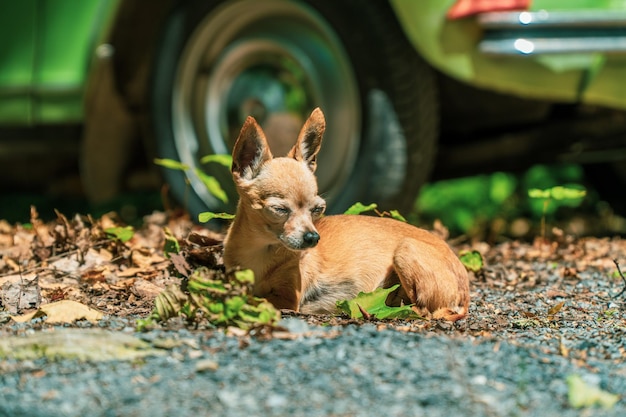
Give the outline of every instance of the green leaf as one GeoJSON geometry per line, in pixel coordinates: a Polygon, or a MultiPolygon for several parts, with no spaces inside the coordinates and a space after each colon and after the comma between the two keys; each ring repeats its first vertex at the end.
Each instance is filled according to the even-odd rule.
{"type": "Polygon", "coordinates": [[[606,409],[612,408],[619,399],[618,395],[612,394],[602,390],[596,386],[587,383],[578,375],[573,374],[568,376],[566,380],[569,388],[568,395],[569,404],[574,408],[592,407],[598,405],[606,409]]]}
{"type": "Polygon", "coordinates": [[[359,202],[357,202],[345,211],[344,214],[351,215],[356,215],[360,214],[364,212],[371,211],[377,208],[377,204],[375,203],[370,204],[366,206],[359,202]]]}
{"type": "Polygon", "coordinates": [[[583,198],[587,194],[585,189],[572,188],[561,186],[557,186],[550,189],[552,197],[556,200],[577,199],[583,198]]]}
{"type": "Polygon", "coordinates": [[[131,225],[125,227],[113,227],[105,229],[104,228],[104,232],[111,237],[119,240],[124,243],[130,240],[134,235],[134,231],[131,225]]]}
{"type": "Polygon", "coordinates": [[[565,200],[573,200],[580,199],[586,196],[586,190],[581,186],[574,186],[576,187],[557,186],[547,189],[542,190],[540,189],[529,189],[528,194],[530,198],[544,199],[565,200]]]}
{"type": "Polygon", "coordinates": [[[209,163],[217,163],[226,167],[230,168],[232,164],[232,156],[228,154],[213,154],[211,155],[207,155],[201,158],[200,161],[202,164],[209,163]]]}
{"type": "Polygon", "coordinates": [[[205,300],[207,301],[203,304],[209,312],[216,315],[215,319],[219,322],[223,322],[225,319],[224,314],[225,310],[225,306],[223,302],[219,302],[212,300],[205,300]]]}
{"type": "Polygon", "coordinates": [[[480,271],[484,266],[482,255],[478,251],[475,250],[471,251],[462,251],[459,257],[464,266],[469,270],[476,273],[480,271]]]}
{"type": "Polygon", "coordinates": [[[197,310],[196,306],[192,305],[191,303],[187,302],[180,309],[180,314],[189,319],[193,319],[195,316],[197,310]]]}
{"type": "Polygon", "coordinates": [[[221,219],[230,220],[234,218],[235,217],[233,214],[225,213],[203,212],[198,215],[198,218],[199,222],[204,223],[208,222],[213,219],[221,219]]]}
{"type": "Polygon", "coordinates": [[[400,221],[407,222],[406,218],[401,215],[398,210],[392,210],[389,212],[391,217],[392,218],[400,221]]]}
{"type": "Polygon", "coordinates": [[[172,285],[165,290],[158,294],[154,301],[154,308],[151,316],[158,320],[167,320],[168,318],[176,316],[188,299],[187,295],[177,286],[172,285]]]}
{"type": "Polygon", "coordinates": [[[549,199],[550,197],[550,191],[549,189],[545,190],[537,189],[529,189],[528,191],[528,195],[530,198],[541,199],[549,199]]]}
{"type": "Polygon", "coordinates": [[[236,271],[235,273],[235,277],[239,283],[246,284],[254,284],[254,272],[250,269],[246,269],[244,270],[236,271]]]}
{"type": "Polygon", "coordinates": [[[496,172],[489,177],[489,199],[496,204],[502,204],[514,194],[516,183],[515,179],[513,175],[500,172],[496,172]]]}
{"type": "Polygon", "coordinates": [[[166,256],[169,258],[171,253],[179,254],[180,250],[180,246],[177,239],[166,226],[164,229],[165,240],[163,249],[166,256]]]}
{"type": "Polygon", "coordinates": [[[246,299],[240,296],[233,296],[225,301],[225,314],[228,319],[231,319],[239,315],[240,310],[243,308],[246,303],[246,299]]]}
{"type": "Polygon", "coordinates": [[[224,203],[228,203],[228,196],[221,186],[219,182],[216,178],[205,173],[200,169],[196,169],[195,171],[197,175],[210,193],[224,203]]]}
{"type": "Polygon", "coordinates": [[[386,300],[389,294],[397,289],[400,285],[395,285],[389,288],[379,288],[369,293],[360,292],[355,298],[348,300],[337,301],[337,307],[352,318],[363,318],[363,314],[361,310],[363,310],[373,317],[380,319],[417,319],[422,318],[412,310],[410,305],[398,307],[391,307],[386,305],[386,300]]]}
{"type": "MultiPolygon", "coordinates": [[[[216,178],[205,173],[202,169],[196,168],[194,171],[210,193],[224,203],[228,203],[228,196],[221,186],[216,178]]],[[[153,163],[167,168],[184,171],[191,169],[189,165],[170,159],[163,159],[155,158],[153,163]]],[[[200,162],[216,162],[223,165],[230,166],[232,159],[231,155],[209,155],[202,158],[200,162]]]]}
{"type": "Polygon", "coordinates": [[[190,293],[198,293],[202,295],[209,293],[225,294],[228,291],[223,281],[215,279],[212,279],[213,275],[207,267],[201,267],[196,269],[190,277],[186,287],[190,293]]]}
{"type": "Polygon", "coordinates": [[[137,332],[144,332],[154,328],[157,323],[157,319],[151,316],[148,317],[144,319],[137,319],[135,323],[137,332]]]}
{"type": "Polygon", "coordinates": [[[188,170],[190,168],[188,165],[175,160],[169,159],[163,159],[155,158],[154,160],[154,164],[162,166],[166,168],[184,171],[188,170]]]}
{"type": "Polygon", "coordinates": [[[248,323],[244,326],[248,328],[250,324],[264,324],[271,325],[277,322],[280,318],[280,314],[271,303],[255,297],[254,300],[257,305],[255,306],[248,304],[243,305],[238,314],[240,320],[238,323],[238,327],[244,327],[240,324],[248,323]]]}

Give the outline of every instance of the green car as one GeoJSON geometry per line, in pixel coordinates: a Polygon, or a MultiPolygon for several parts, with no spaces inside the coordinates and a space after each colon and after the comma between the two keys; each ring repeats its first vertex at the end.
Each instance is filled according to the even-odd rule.
{"type": "MultiPolygon", "coordinates": [[[[292,144],[302,123],[313,108],[322,107],[328,123],[317,172],[321,190],[334,213],[356,202],[378,202],[381,207],[410,210],[421,185],[435,172],[438,177],[501,169],[520,169],[532,162],[569,161],[602,167],[623,178],[626,122],[621,112],[626,106],[626,0],[512,0],[499,2],[475,0],[305,0],[166,0],[155,2],[136,0],[23,0],[0,3],[0,149],[31,152],[38,138],[75,136],[75,154],[86,194],[94,201],[108,200],[129,185],[130,172],[137,164],[134,152],[139,148],[151,167],[154,158],[181,161],[187,169],[161,171],[173,194],[193,212],[233,210],[236,198],[227,167],[202,157],[229,153],[246,116],[254,115],[268,135],[274,154],[279,155],[292,144]],[[206,187],[207,177],[222,187],[224,195],[206,187]]],[[[51,152],[41,152],[49,160],[64,147],[55,138],[51,152]]]]}

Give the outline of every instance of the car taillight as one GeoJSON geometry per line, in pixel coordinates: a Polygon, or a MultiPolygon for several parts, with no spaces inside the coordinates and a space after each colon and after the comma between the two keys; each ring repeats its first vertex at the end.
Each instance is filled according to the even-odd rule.
{"type": "Polygon", "coordinates": [[[448,10],[447,17],[449,19],[457,19],[481,13],[501,11],[522,10],[526,10],[530,7],[531,0],[459,0],[448,10]]]}

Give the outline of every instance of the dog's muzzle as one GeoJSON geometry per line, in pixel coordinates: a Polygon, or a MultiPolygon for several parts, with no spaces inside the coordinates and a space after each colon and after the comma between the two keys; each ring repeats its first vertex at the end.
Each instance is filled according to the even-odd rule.
{"type": "Polygon", "coordinates": [[[279,236],[279,240],[289,249],[298,251],[308,249],[316,246],[320,238],[319,234],[315,231],[308,231],[301,235],[283,235],[279,236]]]}
{"type": "Polygon", "coordinates": [[[306,248],[310,248],[316,246],[320,238],[319,234],[317,232],[313,231],[308,231],[310,232],[306,232],[303,236],[303,241],[304,245],[302,245],[306,248]]]}

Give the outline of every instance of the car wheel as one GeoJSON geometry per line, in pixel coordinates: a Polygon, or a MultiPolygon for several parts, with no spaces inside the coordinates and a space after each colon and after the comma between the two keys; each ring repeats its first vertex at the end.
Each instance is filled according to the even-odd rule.
{"type": "Polygon", "coordinates": [[[174,193],[191,212],[235,210],[236,194],[227,168],[214,163],[202,164],[199,159],[208,154],[229,154],[242,124],[248,115],[255,116],[265,131],[274,155],[283,156],[293,143],[302,124],[312,109],[319,106],[326,115],[327,127],[316,173],[322,195],[329,201],[329,212],[340,212],[355,202],[377,202],[383,208],[410,209],[421,184],[426,180],[433,162],[437,135],[438,109],[434,78],[431,70],[419,57],[405,39],[389,6],[381,2],[311,0],[307,2],[284,0],[257,0],[223,1],[191,0],[180,4],[167,19],[156,54],[151,85],[153,123],[160,157],[181,161],[191,168],[184,173],[165,169],[164,174],[174,193]],[[228,196],[227,203],[210,193],[195,172],[196,167],[216,178],[228,196]]]}
{"type": "Polygon", "coordinates": [[[585,165],[585,175],[588,181],[598,194],[600,199],[608,203],[614,212],[621,216],[626,216],[626,203],[624,199],[622,190],[626,184],[626,165],[622,160],[615,162],[607,162],[599,164],[595,164],[585,165]]]}

